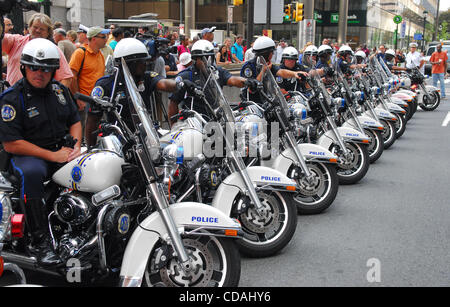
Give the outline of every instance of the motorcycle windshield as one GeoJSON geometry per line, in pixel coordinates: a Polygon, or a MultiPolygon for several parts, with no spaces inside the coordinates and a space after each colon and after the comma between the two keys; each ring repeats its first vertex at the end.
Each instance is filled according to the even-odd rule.
{"type": "Polygon", "coordinates": [[[392,75],[392,74],[390,70],[387,66],[385,62],[383,60],[379,59],[378,61],[382,67],[385,73],[388,78],[393,76],[392,75]]]}
{"type": "Polygon", "coordinates": [[[205,64],[204,69],[200,69],[200,76],[201,80],[204,85],[203,89],[206,99],[214,111],[214,108],[219,108],[226,122],[234,122],[235,120],[232,110],[224,94],[221,86],[218,81],[219,77],[219,72],[216,66],[211,62],[211,58],[208,60],[204,59],[205,64]]]}
{"type": "Polygon", "coordinates": [[[332,100],[330,94],[326,88],[324,83],[322,80],[322,79],[318,73],[312,73],[310,75],[314,81],[315,86],[317,86],[317,91],[318,89],[321,93],[324,100],[325,99],[326,102],[329,107],[332,103],[332,100]]]}
{"type": "MultiPolygon", "coordinates": [[[[262,84],[263,82],[265,92],[275,99],[276,103],[282,108],[289,118],[289,108],[287,102],[270,69],[266,69],[262,77],[262,84]]],[[[268,64],[265,61],[264,57],[260,56],[257,59],[257,65],[262,67],[268,64]]]]}
{"type": "Polygon", "coordinates": [[[338,61],[336,61],[334,65],[335,67],[335,74],[337,83],[343,86],[348,95],[351,96],[351,90],[348,82],[341,69],[340,68],[340,64],[339,66],[338,61]]]}
{"type": "MultiPolygon", "coordinates": [[[[132,104],[138,116],[140,123],[142,127],[146,134],[146,145],[151,155],[152,160],[155,160],[159,158],[160,146],[160,142],[157,133],[151,120],[151,117],[146,108],[143,100],[138,90],[132,77],[128,67],[124,59],[122,57],[121,61],[124,77],[125,82],[128,94],[132,104]]],[[[138,128],[138,125],[135,126],[138,128]]]]}

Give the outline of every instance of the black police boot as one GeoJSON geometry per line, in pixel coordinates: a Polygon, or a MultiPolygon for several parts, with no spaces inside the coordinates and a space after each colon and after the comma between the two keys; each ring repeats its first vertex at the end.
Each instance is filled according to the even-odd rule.
{"type": "Polygon", "coordinates": [[[25,205],[25,209],[29,228],[32,239],[32,247],[30,250],[36,254],[38,264],[42,266],[53,266],[61,263],[61,259],[54,252],[51,242],[48,227],[48,219],[46,214],[45,203],[40,199],[28,199],[25,205]]]}

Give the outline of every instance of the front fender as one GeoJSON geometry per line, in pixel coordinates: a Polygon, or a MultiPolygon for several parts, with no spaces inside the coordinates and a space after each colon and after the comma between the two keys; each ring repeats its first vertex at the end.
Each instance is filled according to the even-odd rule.
{"type": "MultiPolygon", "coordinates": [[[[120,274],[120,285],[125,287],[130,286],[140,286],[150,254],[155,246],[160,239],[167,240],[169,236],[167,229],[159,213],[155,212],[143,220],[133,233],[127,245],[123,258],[120,274]]],[[[169,210],[177,228],[192,229],[202,228],[219,229],[229,229],[241,231],[240,224],[226,214],[210,206],[193,202],[183,202],[170,205],[169,210]]]]}
{"type": "MultiPolygon", "coordinates": [[[[247,189],[245,184],[238,172],[234,172],[226,178],[220,185],[215,194],[212,202],[212,206],[218,209],[229,216],[231,213],[233,202],[237,195],[242,191],[246,191],[247,189]]],[[[259,187],[266,185],[275,186],[287,192],[295,191],[294,186],[296,189],[296,182],[288,177],[283,173],[275,169],[263,166],[253,166],[246,169],[251,181],[259,187]]]]}
{"type": "MultiPolygon", "coordinates": [[[[357,118],[362,127],[365,128],[373,130],[377,130],[381,131],[384,129],[382,123],[381,123],[377,120],[372,118],[372,117],[365,115],[358,115],[357,118]]],[[[355,125],[347,121],[341,126],[355,129],[355,125]]]]}
{"type": "Polygon", "coordinates": [[[432,85],[425,85],[425,89],[426,88],[428,92],[439,91],[437,92],[441,91],[436,87],[435,87],[432,85]]]}
{"type": "MultiPolygon", "coordinates": [[[[400,98],[396,97],[391,97],[391,99],[392,103],[393,103],[400,106],[407,107],[409,106],[408,102],[400,98]]],[[[411,100],[412,102],[412,99],[411,100]]]]}
{"type": "MultiPolygon", "coordinates": [[[[337,130],[340,136],[343,138],[344,142],[363,143],[368,144],[370,140],[368,136],[360,132],[355,129],[348,127],[338,127],[337,130]]],[[[332,130],[329,130],[325,133],[318,139],[317,144],[325,148],[329,149],[333,143],[338,144],[338,141],[332,130]]]]}
{"type": "MultiPolygon", "coordinates": [[[[314,162],[333,163],[337,163],[337,156],[332,153],[327,149],[319,145],[308,143],[297,144],[297,147],[301,153],[304,158],[306,162],[314,162]]],[[[289,169],[293,163],[293,161],[297,160],[294,150],[291,148],[284,151],[273,161],[272,168],[277,170],[286,175],[288,174],[289,169]]]]}
{"type": "Polygon", "coordinates": [[[406,114],[406,112],[403,108],[398,105],[394,103],[387,103],[387,107],[388,106],[390,112],[395,113],[406,114]]]}
{"type": "Polygon", "coordinates": [[[379,119],[383,119],[389,121],[396,121],[397,119],[395,115],[390,112],[378,107],[376,108],[374,108],[375,113],[378,117],[379,119]]]}

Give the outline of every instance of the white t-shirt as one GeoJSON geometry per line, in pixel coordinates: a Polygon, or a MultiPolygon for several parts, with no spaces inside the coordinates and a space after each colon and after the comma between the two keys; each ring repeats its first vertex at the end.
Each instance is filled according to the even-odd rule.
{"type": "Polygon", "coordinates": [[[247,50],[244,57],[244,61],[246,62],[254,58],[255,56],[255,54],[253,52],[253,48],[251,48],[247,50]]]}

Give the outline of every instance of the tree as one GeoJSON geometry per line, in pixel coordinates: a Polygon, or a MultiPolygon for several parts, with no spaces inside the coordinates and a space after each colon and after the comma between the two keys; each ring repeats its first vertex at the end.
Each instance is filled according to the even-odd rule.
{"type": "Polygon", "coordinates": [[[444,20],[441,24],[440,22],[440,31],[438,33],[438,39],[441,40],[447,40],[448,36],[447,30],[448,22],[444,20]]]}

